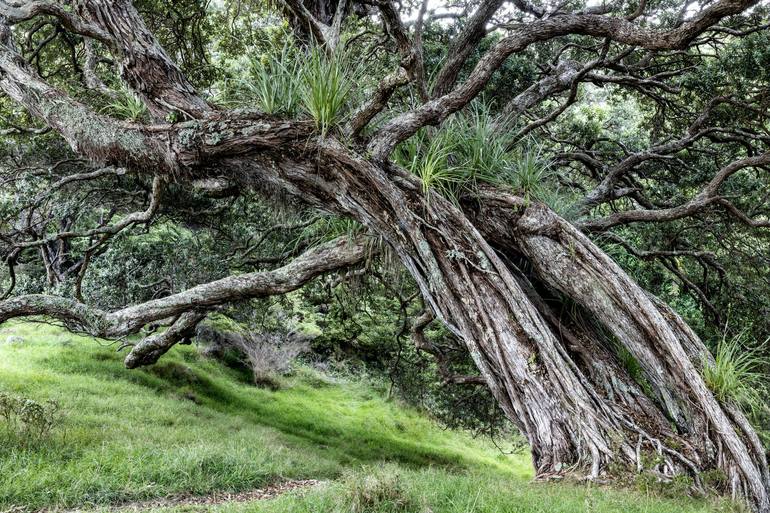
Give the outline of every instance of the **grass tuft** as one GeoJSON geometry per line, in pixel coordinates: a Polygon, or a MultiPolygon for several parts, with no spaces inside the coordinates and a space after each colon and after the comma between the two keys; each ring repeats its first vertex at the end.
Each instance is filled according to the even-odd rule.
{"type": "Polygon", "coordinates": [[[415,511],[419,510],[419,502],[410,495],[404,482],[403,471],[394,466],[387,466],[382,469],[363,469],[363,472],[351,472],[346,475],[343,480],[347,492],[343,497],[345,509],[353,513],[366,513],[374,511],[387,511],[397,513],[415,511]]]}
{"type": "Polygon", "coordinates": [[[143,101],[132,91],[125,87],[118,90],[115,97],[112,101],[105,106],[103,110],[104,112],[120,119],[138,122],[146,118],[148,110],[143,101]]]}
{"type": "Polygon", "coordinates": [[[730,339],[725,334],[718,344],[712,361],[704,361],[703,376],[706,384],[719,401],[726,403],[732,403],[749,410],[753,412],[766,406],[766,398],[768,394],[768,377],[762,370],[770,367],[770,360],[763,355],[762,347],[751,347],[747,344],[748,330],[744,330],[730,339]]]}
{"type": "Polygon", "coordinates": [[[244,77],[227,80],[224,84],[217,101],[227,106],[236,107],[256,108],[267,114],[276,115],[296,116],[301,106],[300,82],[298,78],[301,72],[300,60],[298,56],[298,50],[288,43],[284,43],[280,48],[276,47],[267,53],[256,57],[250,58],[244,70],[244,77]]]}
{"type": "Polygon", "coordinates": [[[473,194],[479,183],[488,183],[507,187],[529,199],[545,203],[562,215],[568,218],[572,217],[575,202],[572,194],[560,187],[555,179],[550,160],[546,158],[542,147],[535,144],[511,148],[511,135],[504,120],[493,115],[483,103],[475,102],[462,112],[456,113],[445,122],[439,130],[423,130],[399,145],[394,155],[397,162],[417,175],[421,182],[424,194],[428,195],[434,190],[456,203],[463,193],[473,194]]]}
{"type": "Polygon", "coordinates": [[[355,82],[356,73],[351,70],[353,66],[349,55],[343,49],[337,49],[332,53],[328,53],[315,46],[310,52],[302,69],[300,91],[300,96],[304,109],[314,120],[318,131],[324,136],[334,127],[341,122],[346,111],[346,106],[355,82]]]}

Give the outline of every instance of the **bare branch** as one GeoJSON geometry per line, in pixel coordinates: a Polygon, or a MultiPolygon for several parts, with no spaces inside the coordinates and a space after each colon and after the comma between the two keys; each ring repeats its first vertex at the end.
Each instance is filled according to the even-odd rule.
{"type": "Polygon", "coordinates": [[[602,218],[582,221],[577,224],[580,228],[590,231],[605,231],[617,225],[644,222],[658,222],[675,220],[693,215],[716,203],[726,206],[728,210],[746,224],[756,227],[770,227],[770,220],[764,219],[753,220],[741,213],[725,199],[718,196],[718,190],[727,178],[744,168],[762,166],[770,164],[770,152],[736,161],[735,161],[722,168],[706,186],[694,197],[690,201],[675,207],[651,210],[633,210],[618,212],[602,218]]]}
{"type": "Polygon", "coordinates": [[[6,1],[0,1],[0,16],[4,16],[9,24],[15,24],[20,23],[41,15],[52,15],[59,19],[62,24],[70,31],[105,42],[111,41],[110,35],[99,27],[87,22],[81,17],[67,10],[62,6],[54,2],[46,1],[31,1],[12,4],[6,1]]]}
{"type": "MultiPolygon", "coordinates": [[[[0,302],[0,323],[17,317],[47,316],[64,322],[72,328],[98,337],[109,338],[119,338],[136,332],[149,323],[177,316],[185,320],[179,327],[189,326],[193,319],[217,306],[253,298],[284,294],[298,288],[319,275],[358,263],[367,256],[365,238],[352,239],[341,237],[309,250],[286,265],[276,270],[231,276],[209,283],[197,286],[180,293],[163,298],[156,299],[109,313],[68,298],[42,295],[28,295],[12,297],[0,302]]],[[[152,351],[171,343],[175,343],[179,338],[154,337],[148,344],[152,351]]]]}
{"type": "Polygon", "coordinates": [[[601,15],[583,14],[568,14],[546,19],[538,20],[528,24],[511,26],[511,34],[502,39],[483,56],[465,82],[447,94],[424,104],[418,108],[398,116],[385,125],[367,147],[376,160],[384,160],[400,142],[411,136],[424,126],[438,124],[472,100],[485,86],[493,74],[512,53],[522,50],[533,43],[548,40],[568,34],[579,34],[606,38],[613,41],[655,50],[680,48],[685,46],[701,33],[724,17],[738,13],[754,4],[758,0],[720,0],[702,11],[694,18],[676,28],[663,31],[646,29],[624,19],[601,15]]]}
{"type": "Polygon", "coordinates": [[[465,23],[461,32],[451,43],[447,53],[447,59],[436,76],[435,83],[432,93],[433,98],[443,96],[452,88],[463,65],[482,39],[487,34],[486,25],[503,4],[505,0],[484,0],[479,6],[469,20],[465,23]]]}

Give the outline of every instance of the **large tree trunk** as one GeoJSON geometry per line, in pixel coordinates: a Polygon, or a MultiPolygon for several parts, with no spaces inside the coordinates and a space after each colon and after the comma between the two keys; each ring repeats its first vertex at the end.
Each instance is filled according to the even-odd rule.
{"type": "Polygon", "coordinates": [[[244,168],[241,177],[252,186],[269,182],[318,205],[354,217],[384,238],[398,253],[434,312],[465,344],[503,410],[528,439],[537,475],[544,476],[584,469],[588,477],[597,477],[613,463],[618,468],[655,471],[664,478],[687,472],[696,479],[704,470],[719,469],[726,473],[735,495],[747,497],[757,511],[769,512],[767,461],[747,421],[735,408],[719,405],[699,374],[707,351],[700,341],[670,309],[663,308],[583,234],[546,207],[497,192],[475,209],[475,223],[485,229],[483,235],[460,209],[437,194],[424,195],[416,179],[398,168],[378,166],[351,152],[332,139],[319,141],[312,162],[279,160],[244,168]],[[613,342],[599,331],[559,322],[534,287],[510,262],[506,263],[488,241],[529,261],[536,281],[569,297],[639,361],[652,391],[649,398],[618,360],[613,342]],[[648,453],[658,456],[653,469],[642,469],[648,453]]]}
{"type": "MultiPolygon", "coordinates": [[[[531,265],[534,275],[553,290],[560,292],[591,314],[640,363],[658,408],[672,424],[687,449],[689,462],[679,461],[697,473],[706,469],[718,468],[725,472],[734,495],[751,497],[762,512],[768,508],[767,490],[770,485],[770,475],[763,448],[745,416],[733,405],[719,405],[702,378],[703,365],[713,360],[708,350],[697,336],[674,311],[639,287],[618,265],[572,225],[543,205],[529,205],[521,199],[491,192],[483,206],[488,211],[480,213],[487,237],[508,248],[516,248],[531,265]]],[[[593,337],[594,342],[612,349],[602,337],[593,337]]]]}

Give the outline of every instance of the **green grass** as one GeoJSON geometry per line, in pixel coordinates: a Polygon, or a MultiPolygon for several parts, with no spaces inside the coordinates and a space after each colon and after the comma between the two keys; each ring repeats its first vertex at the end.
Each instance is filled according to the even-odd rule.
{"type": "Polygon", "coordinates": [[[473,103],[465,110],[454,114],[437,130],[421,130],[398,146],[394,154],[395,161],[415,174],[420,179],[424,195],[429,196],[432,191],[438,193],[456,203],[463,193],[472,193],[480,183],[494,184],[509,188],[527,199],[545,203],[559,214],[569,219],[574,216],[575,197],[573,191],[560,185],[556,179],[550,160],[544,157],[541,147],[533,143],[511,147],[511,134],[505,119],[496,117],[482,103],[473,103]]]}
{"type": "Polygon", "coordinates": [[[301,102],[299,74],[303,72],[296,48],[285,43],[281,48],[276,47],[266,54],[251,58],[242,76],[237,77],[224,83],[219,101],[231,107],[238,107],[257,108],[267,114],[276,115],[296,116],[301,102]]]}
{"type": "Polygon", "coordinates": [[[666,500],[631,492],[572,485],[533,484],[528,455],[504,455],[486,442],[440,427],[416,411],[384,399],[384,390],[361,381],[328,378],[302,367],[276,392],[250,386],[248,375],[199,357],[193,347],[176,347],[153,368],[125,371],[113,347],[103,347],[95,340],[74,336],[43,324],[7,324],[0,328],[0,390],[40,401],[58,400],[65,414],[63,423],[46,441],[24,448],[0,433],[0,512],[19,506],[29,509],[99,505],[184,493],[244,490],[295,477],[328,480],[323,486],[268,501],[203,508],[217,511],[316,512],[525,512],[632,511],[660,513],[716,511],[715,504],[687,499],[666,500]]]}
{"type": "Polygon", "coordinates": [[[718,344],[715,352],[713,362],[704,362],[703,375],[706,384],[720,401],[724,403],[732,402],[752,412],[766,406],[768,378],[763,369],[770,367],[770,362],[763,354],[763,344],[758,347],[752,347],[747,339],[748,330],[744,330],[734,337],[729,339],[725,334],[718,344]]]}
{"type": "MultiPolygon", "coordinates": [[[[409,469],[390,464],[379,468],[365,467],[348,473],[341,479],[318,488],[284,495],[274,500],[241,504],[224,504],[207,510],[218,513],[471,513],[667,513],[733,511],[728,503],[707,505],[681,501],[663,500],[648,495],[610,492],[606,488],[587,486],[531,484],[520,479],[510,478],[488,471],[465,471],[449,473],[436,468],[409,469]]],[[[170,513],[181,513],[190,509],[177,507],[156,511],[170,513]]]]}
{"type": "Polygon", "coordinates": [[[103,109],[105,113],[123,119],[136,122],[141,121],[146,117],[148,110],[143,101],[132,91],[126,88],[121,88],[116,91],[116,95],[108,105],[103,109]]]}

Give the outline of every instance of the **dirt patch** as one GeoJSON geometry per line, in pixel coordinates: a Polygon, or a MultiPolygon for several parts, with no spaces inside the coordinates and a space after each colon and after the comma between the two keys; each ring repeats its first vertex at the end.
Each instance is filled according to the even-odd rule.
{"type": "MultiPolygon", "coordinates": [[[[217,492],[207,495],[191,495],[179,494],[151,500],[125,503],[118,505],[68,509],[46,509],[37,511],[36,513],[80,513],[97,512],[126,513],[152,510],[159,508],[182,506],[208,506],[235,502],[239,503],[271,499],[293,490],[306,488],[321,485],[323,481],[309,479],[288,481],[258,489],[235,493],[217,492]]],[[[20,513],[27,510],[19,509],[20,513]]]]}

